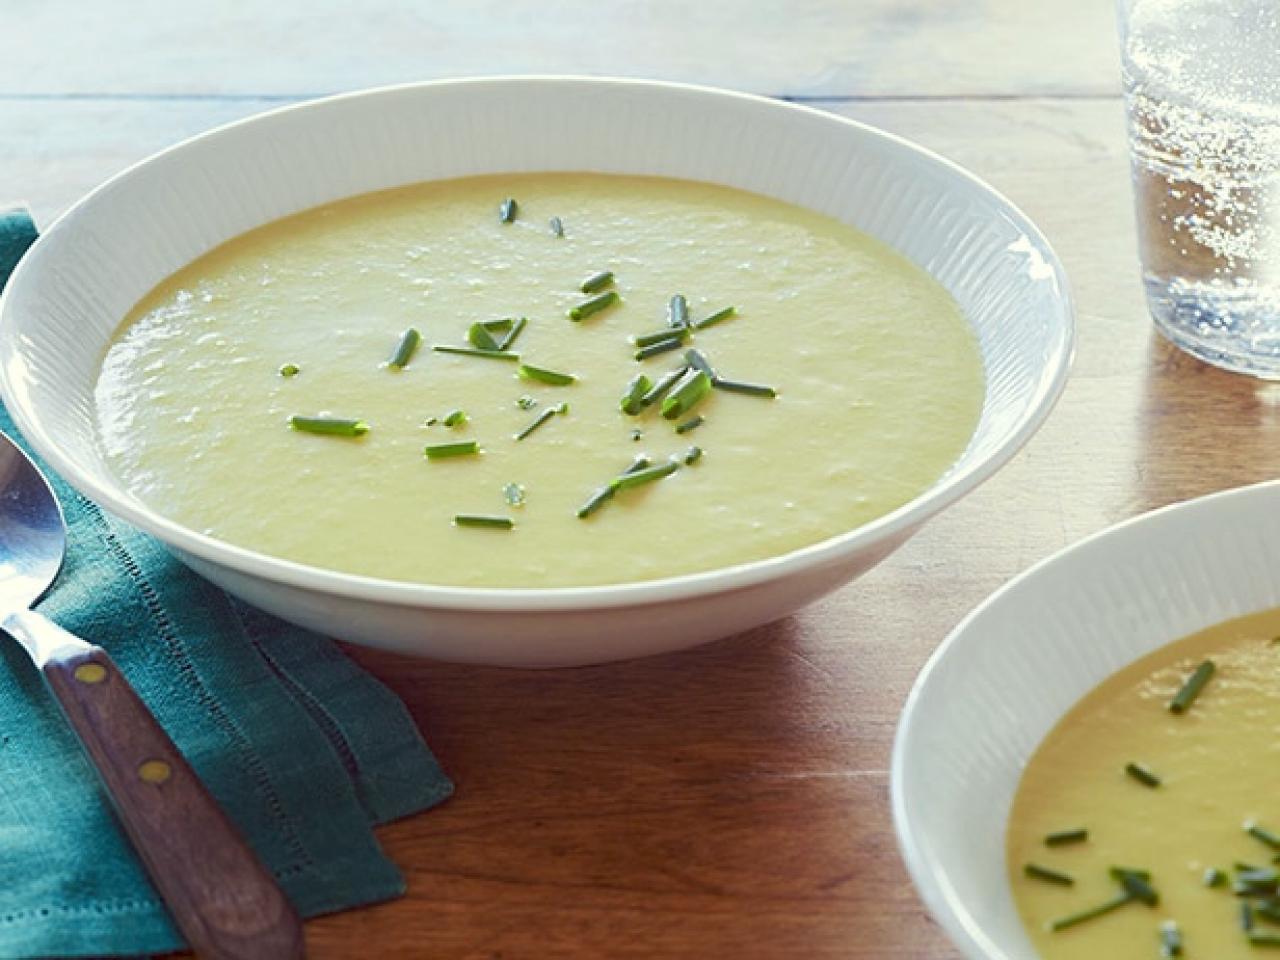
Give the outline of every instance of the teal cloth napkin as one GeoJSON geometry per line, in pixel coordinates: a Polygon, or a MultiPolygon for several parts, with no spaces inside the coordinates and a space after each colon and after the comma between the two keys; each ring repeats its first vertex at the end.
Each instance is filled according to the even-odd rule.
{"type": "MultiPolygon", "coordinates": [[[[50,474],[69,524],[67,565],[38,610],[66,628],[105,648],[278,879],[301,914],[310,916],[395,897],[405,890],[401,874],[379,849],[371,826],[431,807],[453,791],[399,700],[327,640],[238,603],[173,559],[158,542],[109,516],[50,474]]],[[[0,957],[144,954],[178,949],[183,943],[116,823],[95,776],[34,667],[16,643],[0,636],[0,957]]],[[[27,213],[0,211],[0,286],[37,233],[27,213]]],[[[0,407],[0,429],[19,440],[8,414],[0,407]]]]}

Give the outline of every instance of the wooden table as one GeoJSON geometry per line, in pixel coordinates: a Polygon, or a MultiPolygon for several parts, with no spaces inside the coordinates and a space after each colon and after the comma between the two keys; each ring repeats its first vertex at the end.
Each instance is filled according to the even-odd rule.
{"type": "Polygon", "coordinates": [[[590,72],[683,79],[790,97],[903,134],[968,167],[1008,195],[1042,226],[1069,268],[1079,306],[1080,342],[1072,381],[1051,420],[1012,463],[862,580],[784,622],[691,652],[609,667],[536,674],[443,665],[351,650],[404,699],[459,788],[441,810],[387,827],[379,836],[409,878],[405,899],[308,923],[312,957],[780,957],[955,958],[919,904],[897,855],[888,809],[888,758],[898,712],[919,666],[965,612],[1027,565],[1108,524],[1173,501],[1274,476],[1280,464],[1280,388],[1207,369],[1154,336],[1140,293],[1110,0],[915,0],[752,1],[486,0],[448,5],[377,1],[356,6],[301,0],[223,0],[190,14],[166,0],[89,4],[63,0],[10,0],[2,14],[7,50],[0,86],[0,180],[8,197],[23,191],[44,223],[94,183],[149,152],[210,126],[292,100],[384,82],[498,72],[590,72]]]}

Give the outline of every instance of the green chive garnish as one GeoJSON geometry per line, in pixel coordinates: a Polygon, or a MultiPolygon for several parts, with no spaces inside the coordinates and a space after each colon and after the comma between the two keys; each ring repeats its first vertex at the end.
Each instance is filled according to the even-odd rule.
{"type": "Polygon", "coordinates": [[[687,298],[680,294],[676,294],[670,300],[668,305],[667,320],[669,326],[675,328],[684,328],[689,326],[687,298]]]}
{"type": "Polygon", "coordinates": [[[1125,773],[1135,780],[1150,788],[1158,788],[1161,784],[1161,779],[1153,772],[1148,768],[1141,764],[1134,762],[1129,762],[1124,769],[1125,773]]]}
{"type": "Polygon", "coordinates": [[[287,378],[295,376],[300,372],[300,368],[296,364],[290,363],[286,363],[281,366],[278,371],[280,376],[287,378]]]}
{"type": "Polygon", "coordinates": [[[698,427],[705,422],[705,418],[701,415],[695,415],[695,416],[677,425],[674,431],[678,434],[684,434],[690,432],[698,427]]]}
{"type": "Polygon", "coordinates": [[[1247,901],[1241,903],[1239,914],[1239,923],[1240,927],[1244,932],[1248,933],[1253,930],[1254,923],[1254,919],[1252,906],[1247,901]]]}
{"type": "Polygon", "coordinates": [[[569,385],[575,382],[577,378],[573,375],[549,370],[521,363],[518,368],[517,373],[521,378],[539,382],[550,385],[560,386],[569,385]]]}
{"type": "Polygon", "coordinates": [[[718,378],[713,381],[714,387],[721,390],[752,396],[770,398],[776,398],[777,391],[769,386],[729,380],[718,378]]]}
{"type": "Polygon", "coordinates": [[[1271,923],[1276,924],[1280,923],[1280,901],[1273,899],[1269,899],[1261,901],[1254,905],[1254,911],[1256,916],[1261,917],[1271,923]]]}
{"type": "Polygon", "coordinates": [[[535,398],[526,394],[517,399],[516,404],[520,409],[525,410],[531,409],[532,407],[536,406],[537,402],[535,398]]]}
{"type": "Polygon", "coordinates": [[[401,370],[405,368],[418,348],[421,340],[421,335],[417,329],[410,327],[404,331],[392,355],[387,362],[388,369],[401,370]]]}
{"type": "Polygon", "coordinates": [[[1095,907],[1052,921],[1049,925],[1049,929],[1056,932],[1099,917],[1132,902],[1132,898],[1128,893],[1124,893],[1095,907]]]}
{"type": "Polygon", "coordinates": [[[1245,831],[1251,836],[1265,844],[1273,849],[1280,850],[1280,836],[1262,827],[1255,821],[1247,821],[1244,825],[1245,831]]]}
{"type": "Polygon", "coordinates": [[[289,426],[296,431],[324,435],[356,437],[369,433],[370,427],[366,421],[359,419],[347,419],[326,417],[296,416],[289,417],[289,426]]]}
{"type": "Polygon", "coordinates": [[[1210,660],[1206,660],[1198,666],[1170,702],[1167,709],[1176,714],[1181,714],[1189,708],[1215,671],[1215,664],[1210,660]]]}
{"type": "Polygon", "coordinates": [[[683,456],[683,460],[686,465],[692,465],[699,461],[703,455],[703,449],[696,445],[691,445],[683,456]]]}
{"type": "Polygon", "coordinates": [[[517,508],[522,507],[526,501],[526,495],[525,488],[519,483],[512,482],[505,485],[503,492],[504,498],[508,505],[517,508]]]}
{"type": "Polygon", "coordinates": [[[502,349],[499,344],[494,338],[484,323],[473,323],[468,331],[467,339],[477,349],[488,351],[498,351],[502,349]]]}
{"type": "Polygon", "coordinates": [[[502,201],[499,210],[500,221],[504,223],[510,223],[514,221],[518,213],[518,204],[516,200],[512,198],[507,198],[502,201]]]}
{"type": "Polygon", "coordinates": [[[1121,882],[1127,877],[1135,877],[1144,881],[1150,881],[1151,877],[1151,873],[1147,870],[1138,868],[1131,868],[1119,866],[1110,866],[1108,872],[1110,877],[1115,880],[1121,882]]]}
{"type": "Polygon", "coordinates": [[[489,331],[496,331],[500,332],[510,330],[513,324],[513,318],[509,317],[505,317],[492,320],[479,321],[480,325],[489,331]]]}
{"type": "Polygon", "coordinates": [[[1125,890],[1133,899],[1138,900],[1149,906],[1156,906],[1160,900],[1158,894],[1145,878],[1132,873],[1126,875],[1121,879],[1121,883],[1125,890]]]}
{"type": "MultiPolygon", "coordinates": [[[[611,484],[595,491],[577,512],[578,518],[584,519],[595,512],[615,495],[615,489],[611,484]]],[[[639,455],[624,472],[624,475],[631,474],[647,468],[651,465],[650,459],[644,455],[639,455]]]]}
{"type": "Polygon", "coordinates": [[[580,289],[583,294],[591,294],[603,289],[608,286],[612,285],[614,281],[614,272],[606,270],[595,273],[581,282],[580,289]]]}
{"type": "Polygon", "coordinates": [[[1175,920],[1167,920],[1160,926],[1161,957],[1166,960],[1183,955],[1183,938],[1175,920]]]}
{"type": "Polygon", "coordinates": [[[688,332],[687,328],[676,330],[668,328],[663,330],[637,336],[633,340],[636,347],[640,348],[677,338],[681,344],[688,339],[688,332]]]}
{"type": "Polygon", "coordinates": [[[564,228],[561,219],[557,216],[552,216],[549,221],[549,226],[553,235],[559,238],[564,238],[564,228]]]}
{"type": "Polygon", "coordinates": [[[642,361],[654,356],[680,348],[683,344],[683,334],[673,334],[667,338],[647,345],[635,351],[634,360],[642,361]]]}
{"type": "Polygon", "coordinates": [[[439,422],[439,418],[432,416],[425,419],[423,426],[426,427],[430,427],[434,425],[439,422]]]}
{"type": "Polygon", "coordinates": [[[504,529],[511,529],[514,525],[514,520],[505,517],[489,515],[458,514],[453,519],[454,524],[460,527],[474,527],[504,529]]]}
{"type": "Polygon", "coordinates": [[[623,412],[629,415],[638,415],[643,409],[643,398],[653,385],[652,381],[644,374],[636,374],[627,385],[624,393],[620,401],[620,407],[623,412]]]}
{"type": "Polygon", "coordinates": [[[611,306],[621,299],[615,290],[609,290],[594,297],[572,308],[568,313],[569,319],[576,322],[581,321],[611,306]]]}
{"type": "Polygon", "coordinates": [[[509,331],[503,339],[499,342],[498,347],[499,351],[508,351],[516,339],[526,327],[528,322],[526,317],[521,316],[514,320],[509,331]]]}
{"type": "Polygon", "coordinates": [[[1207,868],[1203,874],[1202,881],[1206,887],[1215,888],[1221,887],[1226,884],[1227,880],[1226,874],[1220,870],[1215,868],[1207,868]]]}
{"type": "Polygon", "coordinates": [[[1024,867],[1024,875],[1030,878],[1064,886],[1074,885],[1074,879],[1067,874],[1032,863],[1027,863],[1024,867]]]}
{"type": "Polygon", "coordinates": [[[616,491],[629,489],[650,483],[670,475],[679,469],[679,463],[674,460],[670,460],[665,463],[620,475],[610,482],[610,486],[616,491]]]}
{"type": "Polygon", "coordinates": [[[657,380],[649,391],[642,399],[642,406],[646,408],[664,396],[667,392],[684,374],[688,368],[684,365],[670,372],[657,380]]]}
{"type": "Polygon", "coordinates": [[[540,412],[536,418],[527,426],[515,435],[514,439],[520,441],[526,438],[550,419],[558,414],[563,414],[567,412],[568,408],[566,404],[561,404],[555,407],[549,407],[540,412]]]}
{"type": "Polygon", "coordinates": [[[692,348],[686,351],[685,356],[686,362],[692,367],[705,373],[714,382],[717,378],[715,371],[711,366],[705,355],[695,348],[692,348]]]}
{"type": "Polygon", "coordinates": [[[1084,828],[1074,828],[1050,833],[1044,837],[1044,843],[1050,847],[1085,842],[1088,838],[1088,831],[1084,828]]]}
{"type": "Polygon", "coordinates": [[[643,437],[643,431],[638,428],[633,428],[630,435],[633,442],[639,442],[643,437]]]}
{"type": "Polygon", "coordinates": [[[1280,874],[1272,867],[1239,872],[1233,884],[1233,891],[1240,896],[1249,896],[1263,894],[1275,894],[1280,883],[1280,874]]]}
{"type": "Polygon", "coordinates": [[[702,330],[717,324],[736,315],[736,307],[729,306],[714,313],[693,325],[695,330],[702,330]]]}
{"type": "Polygon", "coordinates": [[[461,425],[466,423],[467,417],[464,411],[460,409],[454,409],[445,415],[442,421],[444,426],[451,427],[461,425]]]}
{"type": "Polygon", "coordinates": [[[443,345],[433,345],[432,350],[438,352],[466,356],[478,357],[509,361],[519,361],[519,353],[496,350],[489,350],[443,345]]]}
{"type": "Polygon", "coordinates": [[[1250,945],[1259,947],[1274,948],[1280,947],[1280,934],[1250,930],[1248,937],[1250,945]]]}
{"type": "Polygon", "coordinates": [[[1253,871],[1260,869],[1262,869],[1256,865],[1238,861],[1233,863],[1234,870],[1238,873],[1253,871]]]}
{"type": "Polygon", "coordinates": [[[671,391],[663,400],[661,406],[661,414],[663,418],[671,420],[683,417],[707,395],[711,388],[711,379],[701,370],[689,369],[673,387],[671,391]]]}
{"type": "Polygon", "coordinates": [[[478,441],[473,440],[468,441],[429,445],[424,448],[424,454],[429,460],[441,459],[478,454],[480,452],[478,441]]]}

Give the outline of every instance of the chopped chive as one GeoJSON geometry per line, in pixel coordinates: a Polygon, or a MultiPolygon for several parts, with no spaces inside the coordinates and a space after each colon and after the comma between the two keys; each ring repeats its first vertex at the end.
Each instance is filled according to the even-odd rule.
{"type": "Polygon", "coordinates": [[[552,216],[549,221],[549,225],[551,232],[556,238],[564,238],[564,228],[561,219],[557,216],[552,216]]]}
{"type": "Polygon", "coordinates": [[[1233,863],[1233,869],[1238,873],[1253,871],[1260,869],[1262,869],[1256,865],[1238,861],[1233,863]]]}
{"type": "Polygon", "coordinates": [[[630,435],[633,442],[639,442],[643,437],[643,431],[638,428],[633,428],[630,435]]]}
{"type": "Polygon", "coordinates": [[[489,331],[496,331],[500,332],[510,330],[513,324],[513,319],[511,316],[492,320],[479,321],[479,325],[489,331]]]}
{"type": "Polygon", "coordinates": [[[477,349],[488,351],[498,351],[502,349],[485,324],[481,323],[473,323],[468,330],[467,340],[477,349]]]}
{"type": "Polygon", "coordinates": [[[514,525],[514,520],[505,517],[490,515],[458,514],[453,519],[453,523],[460,527],[475,527],[505,529],[511,529],[514,525]]]}
{"type": "Polygon", "coordinates": [[[1050,930],[1056,932],[1099,917],[1131,902],[1133,898],[1127,893],[1123,893],[1099,905],[1053,921],[1049,925],[1050,930]]]}
{"type": "Polygon", "coordinates": [[[676,337],[682,344],[688,337],[688,329],[675,330],[668,328],[663,330],[637,336],[633,340],[634,345],[639,348],[670,340],[676,337]]]}
{"type": "Polygon", "coordinates": [[[1224,886],[1227,881],[1227,877],[1224,872],[1216,868],[1207,868],[1203,874],[1202,881],[1206,887],[1217,888],[1224,886]]]}
{"type": "Polygon", "coordinates": [[[1150,788],[1158,788],[1161,784],[1161,779],[1153,772],[1145,766],[1136,762],[1129,762],[1124,769],[1125,773],[1135,780],[1150,788]]]}
{"type": "Polygon", "coordinates": [[[1244,825],[1245,831],[1251,836],[1275,850],[1280,850],[1280,836],[1262,827],[1255,821],[1247,821],[1244,825]]]}
{"type": "Polygon", "coordinates": [[[424,454],[429,460],[441,459],[478,454],[480,450],[476,440],[429,445],[424,448],[424,454]]]}
{"type": "Polygon", "coordinates": [[[573,375],[549,370],[521,363],[517,371],[519,376],[524,379],[535,381],[550,385],[562,386],[574,383],[577,378],[573,375]]]}
{"type": "Polygon", "coordinates": [[[289,426],[296,431],[324,435],[356,437],[369,433],[370,427],[366,421],[359,419],[348,419],[327,417],[295,416],[289,418],[289,426]]]}
{"type": "Polygon", "coordinates": [[[679,469],[679,463],[674,460],[670,460],[665,463],[622,474],[610,481],[610,485],[615,491],[629,489],[650,483],[670,475],[679,469]]]}
{"type": "Polygon", "coordinates": [[[663,418],[671,420],[683,417],[707,395],[711,388],[711,379],[702,371],[690,368],[672,388],[670,393],[663,399],[661,406],[661,414],[663,418]]]}
{"type": "Polygon", "coordinates": [[[423,427],[430,427],[434,425],[439,422],[439,418],[432,416],[425,419],[423,423],[423,427]]]}
{"type": "Polygon", "coordinates": [[[1183,938],[1176,921],[1169,919],[1160,925],[1161,957],[1167,959],[1182,956],[1183,952],[1183,938]]]}
{"type": "Polygon", "coordinates": [[[1148,880],[1134,873],[1128,873],[1121,879],[1121,883],[1126,892],[1134,899],[1140,901],[1148,906],[1156,906],[1159,902],[1159,896],[1156,890],[1149,884],[1148,880]]]}
{"type": "Polygon", "coordinates": [[[1260,901],[1254,905],[1254,910],[1255,916],[1260,917],[1274,924],[1280,924],[1280,902],[1273,898],[1260,901]]]}
{"type": "Polygon", "coordinates": [[[1064,873],[1032,863],[1026,863],[1024,867],[1023,874],[1029,878],[1043,881],[1063,886],[1073,886],[1075,882],[1072,877],[1064,873]]]}
{"type": "Polygon", "coordinates": [[[620,407],[623,412],[629,415],[637,415],[644,409],[642,401],[644,396],[653,386],[652,382],[645,374],[638,374],[630,380],[620,401],[620,407]]]}
{"type": "Polygon", "coordinates": [[[712,385],[718,389],[753,396],[769,398],[776,398],[777,391],[769,386],[716,378],[712,385]]]}
{"type": "Polygon", "coordinates": [[[652,465],[651,459],[643,453],[634,458],[632,463],[622,472],[625,474],[630,474],[646,469],[652,465]]]}
{"type": "Polygon", "coordinates": [[[411,326],[404,331],[392,355],[387,362],[388,369],[401,370],[405,368],[416,351],[421,341],[421,333],[411,326]]]}
{"type": "Polygon", "coordinates": [[[300,372],[300,368],[296,364],[290,363],[286,363],[281,366],[278,371],[279,375],[283,377],[288,378],[295,376],[300,372]]]}
{"type": "Polygon", "coordinates": [[[1167,709],[1176,714],[1181,714],[1189,708],[1215,671],[1215,664],[1210,660],[1206,660],[1197,667],[1170,702],[1167,709]]]}
{"type": "Polygon", "coordinates": [[[510,223],[514,221],[518,213],[518,204],[516,200],[512,198],[506,198],[501,203],[499,209],[500,222],[505,223],[510,223]]]}
{"type": "Polygon", "coordinates": [[[642,361],[654,356],[680,348],[683,344],[683,335],[676,333],[665,339],[644,346],[636,350],[633,358],[638,361],[642,361]]]}
{"type": "Polygon", "coordinates": [[[495,350],[487,350],[463,347],[458,347],[446,345],[433,345],[432,350],[438,352],[459,355],[511,361],[519,361],[519,353],[495,350]]]}
{"type": "Polygon", "coordinates": [[[537,405],[537,400],[533,397],[526,394],[517,399],[516,404],[520,409],[525,410],[531,409],[533,407],[537,405]]]}
{"type": "Polygon", "coordinates": [[[692,431],[705,422],[705,418],[701,415],[695,415],[695,416],[677,425],[674,431],[678,434],[684,434],[692,431]]]}
{"type": "Polygon", "coordinates": [[[683,462],[687,465],[692,465],[699,461],[703,455],[703,449],[696,445],[691,445],[683,456],[683,462]]]}
{"type": "Polygon", "coordinates": [[[729,306],[693,324],[694,330],[702,330],[717,324],[736,315],[736,306],[729,306]]]}
{"type": "Polygon", "coordinates": [[[684,374],[688,368],[684,365],[666,374],[657,380],[649,391],[642,399],[642,406],[646,408],[664,396],[667,392],[684,374]]]}
{"type": "Polygon", "coordinates": [[[595,293],[614,283],[614,272],[607,270],[596,273],[583,280],[580,286],[581,293],[590,294],[595,293]]]}
{"type": "Polygon", "coordinates": [[[454,409],[445,415],[442,421],[443,425],[447,427],[452,427],[465,424],[467,420],[466,412],[460,409],[454,409]]]}
{"type": "Polygon", "coordinates": [[[527,437],[553,417],[557,415],[567,412],[567,406],[561,403],[559,406],[546,408],[526,427],[514,436],[514,440],[521,441],[527,437]]]}
{"type": "Polygon", "coordinates": [[[685,357],[686,361],[690,366],[703,372],[714,382],[717,378],[716,373],[703,353],[695,348],[691,348],[685,352],[685,357]]]}
{"type": "Polygon", "coordinates": [[[1232,888],[1238,896],[1250,896],[1260,894],[1274,894],[1280,884],[1280,874],[1272,867],[1238,872],[1232,888]]]}
{"type": "Polygon", "coordinates": [[[521,316],[515,319],[509,331],[503,339],[499,342],[498,347],[499,351],[505,351],[509,350],[513,343],[526,327],[528,322],[526,317],[521,316]]]}
{"type": "Polygon", "coordinates": [[[689,317],[687,299],[681,294],[676,294],[669,300],[667,315],[668,326],[675,328],[687,328],[689,324],[689,317]]]}
{"type": "MultiPolygon", "coordinates": [[[[584,504],[577,511],[578,518],[584,519],[595,512],[615,495],[615,489],[611,484],[596,490],[584,504]]],[[[623,475],[633,474],[647,468],[651,465],[651,460],[643,454],[636,457],[628,468],[624,471],[623,475]]]]}
{"type": "Polygon", "coordinates": [[[1255,946],[1271,948],[1280,947],[1280,934],[1250,930],[1248,934],[1248,940],[1251,946],[1255,946]]]}
{"type": "Polygon", "coordinates": [[[1150,871],[1138,868],[1131,868],[1119,866],[1110,866],[1108,872],[1110,877],[1116,881],[1123,882],[1125,877],[1135,877],[1144,881],[1150,881],[1151,877],[1150,871]]]}
{"type": "Polygon", "coordinates": [[[1053,832],[1045,836],[1044,841],[1047,846],[1057,846],[1085,842],[1088,838],[1088,831],[1084,828],[1074,828],[1053,832]]]}
{"type": "Polygon", "coordinates": [[[1254,918],[1252,906],[1246,901],[1241,903],[1239,914],[1239,924],[1241,929],[1247,933],[1253,930],[1254,924],[1254,918]]]}
{"type": "Polygon", "coordinates": [[[611,306],[621,299],[615,290],[608,290],[574,307],[568,311],[569,319],[576,322],[581,321],[611,306]]]}
{"type": "Polygon", "coordinates": [[[504,498],[508,505],[517,508],[522,507],[526,501],[526,495],[525,488],[519,483],[512,482],[505,485],[503,489],[504,498]]]}

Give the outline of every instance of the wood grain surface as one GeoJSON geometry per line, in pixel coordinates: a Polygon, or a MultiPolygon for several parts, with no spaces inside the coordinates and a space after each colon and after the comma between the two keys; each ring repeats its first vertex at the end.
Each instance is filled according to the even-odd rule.
{"type": "Polygon", "coordinates": [[[920,665],[963,614],[1015,573],[1077,539],[1151,507],[1275,476],[1280,465],[1280,388],[1215,371],[1180,354],[1153,334],[1140,289],[1110,3],[1105,0],[803,0],[790,4],[710,2],[366,3],[359,12],[331,3],[229,1],[178,21],[161,2],[92,7],[63,0],[9,0],[6,35],[20,38],[0,78],[0,181],[46,221],[96,182],[150,151],[219,123],[312,93],[411,78],[534,70],[644,75],[715,83],[769,94],[816,98],[818,106],[903,134],[962,164],[1004,192],[1041,226],[1068,266],[1079,311],[1080,339],[1073,377],[1054,415],[1013,462],[860,581],[782,623],[687,653],[602,668],[528,673],[433,664],[353,649],[351,654],[402,696],[459,788],[442,809],[383,828],[379,837],[409,878],[405,899],[307,923],[312,957],[468,957],[877,958],[951,960],[957,956],[919,904],[898,857],[889,818],[887,765],[897,715],[920,665]]]}

